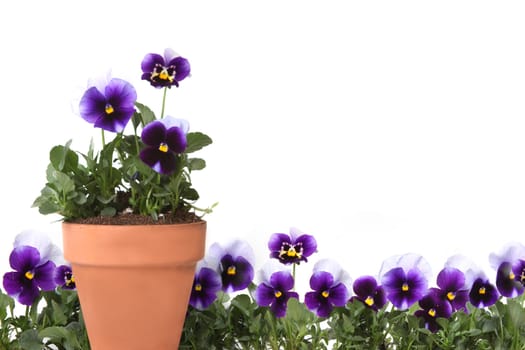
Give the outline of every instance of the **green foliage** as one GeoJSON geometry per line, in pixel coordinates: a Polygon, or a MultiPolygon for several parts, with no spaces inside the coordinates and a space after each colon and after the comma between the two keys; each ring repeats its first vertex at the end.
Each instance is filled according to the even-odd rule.
{"type": "MultiPolygon", "coordinates": [[[[456,349],[463,350],[478,349],[525,350],[525,297],[501,299],[491,307],[479,309],[468,304],[468,312],[457,311],[448,319],[439,319],[440,329],[435,333],[429,332],[414,314],[416,307],[403,311],[397,310],[390,304],[376,312],[358,301],[350,302],[344,307],[336,308],[328,318],[320,318],[307,309],[303,303],[295,299],[289,299],[286,317],[276,318],[269,308],[257,306],[250,294],[241,294],[231,297],[222,292],[216,301],[206,310],[188,309],[179,350],[199,350],[203,349],[218,350],[292,350],[415,349],[456,349]]],[[[24,314],[15,314],[15,300],[0,291],[0,349],[19,350],[90,350],[89,344],[76,291],[58,289],[54,291],[42,292],[35,302],[27,308],[24,314]]]]}
{"type": "Polygon", "coordinates": [[[142,162],[138,155],[144,146],[138,134],[139,129],[157,119],[153,111],[148,107],[137,102],[136,109],[131,121],[134,131],[133,135],[116,134],[111,141],[105,142],[104,130],[102,133],[102,148],[97,152],[92,142],[87,153],[71,150],[72,139],[65,144],[53,147],[50,152],[50,161],[46,174],[46,183],[40,194],[33,203],[33,207],[38,207],[41,214],[58,214],[66,220],[99,216],[113,216],[124,210],[156,219],[162,214],[182,214],[195,211],[199,211],[205,214],[211,212],[212,207],[205,209],[199,209],[193,205],[199,198],[199,194],[192,184],[190,172],[204,169],[206,165],[204,159],[189,157],[190,153],[198,151],[212,143],[211,138],[200,132],[187,133],[187,147],[184,153],[177,155],[177,169],[172,175],[161,175],[142,162]]]}

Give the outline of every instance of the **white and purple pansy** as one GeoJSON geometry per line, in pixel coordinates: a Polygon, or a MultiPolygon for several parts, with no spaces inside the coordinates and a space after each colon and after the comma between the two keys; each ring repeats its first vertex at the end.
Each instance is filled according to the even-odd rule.
{"type": "Polygon", "coordinates": [[[466,311],[466,304],[469,299],[469,287],[466,286],[464,273],[458,269],[453,267],[445,267],[438,273],[437,280],[437,288],[430,288],[434,293],[451,304],[453,311],[462,310],[466,311]]]}
{"type": "Polygon", "coordinates": [[[222,288],[222,284],[221,277],[217,271],[211,267],[207,266],[202,259],[197,265],[196,271],[189,302],[192,307],[201,310],[208,308],[217,298],[217,294],[222,288]]]}
{"type": "Polygon", "coordinates": [[[174,86],[178,87],[180,81],[181,81],[190,75],[190,66],[189,61],[168,48],[169,49],[165,49],[164,56],[156,53],[150,53],[145,56],[141,64],[141,66],[143,73],[141,78],[150,82],[151,85],[157,88],[174,86]]]}
{"type": "Polygon", "coordinates": [[[246,241],[240,240],[235,240],[223,246],[218,243],[211,244],[207,255],[204,260],[208,266],[214,266],[220,275],[222,283],[222,290],[227,293],[243,290],[249,286],[253,280],[254,276],[254,271],[255,255],[253,249],[246,241]]]}
{"type": "Polygon", "coordinates": [[[438,331],[440,327],[437,321],[438,318],[449,318],[452,314],[453,310],[451,305],[448,301],[443,299],[439,294],[432,290],[430,290],[429,293],[422,297],[418,302],[421,309],[415,311],[414,315],[424,320],[425,327],[434,333],[438,331]]]}
{"type": "Polygon", "coordinates": [[[351,299],[351,301],[358,300],[368,307],[376,311],[383,307],[387,301],[385,291],[383,287],[378,284],[376,278],[372,276],[362,276],[356,279],[353,284],[353,290],[355,295],[351,299]]]}
{"type": "Polygon", "coordinates": [[[272,234],[267,245],[270,251],[270,257],[277,259],[284,264],[291,264],[293,263],[298,264],[302,261],[307,262],[307,258],[317,251],[317,243],[315,239],[312,235],[305,234],[296,228],[290,228],[290,234],[280,233],[276,233],[272,234]]]}
{"type": "Polygon", "coordinates": [[[76,289],[76,285],[74,276],[70,265],[61,265],[55,268],[53,277],[56,285],[61,287],[63,289],[67,289],[71,290],[76,289]]]}
{"type": "Polygon", "coordinates": [[[21,245],[14,248],[9,257],[10,266],[14,271],[5,273],[3,277],[3,285],[7,294],[17,299],[21,304],[30,305],[34,302],[39,295],[40,290],[53,290],[56,286],[54,278],[55,265],[53,261],[49,260],[43,262],[40,254],[37,248],[25,245],[21,245]]]}
{"type": "Polygon", "coordinates": [[[269,261],[261,270],[259,273],[261,282],[258,285],[254,294],[254,299],[259,306],[270,307],[270,309],[275,316],[279,318],[284,317],[286,314],[288,299],[293,298],[298,299],[298,294],[293,291],[294,285],[294,279],[290,271],[276,266],[269,261]]]}
{"type": "Polygon", "coordinates": [[[342,269],[338,263],[331,259],[324,259],[317,262],[313,269],[313,273],[309,281],[310,285],[311,291],[306,293],[304,301],[307,307],[319,317],[328,317],[332,311],[334,307],[342,307],[347,304],[351,296],[350,289],[352,285],[351,279],[348,273],[342,269]]]}
{"type": "Polygon", "coordinates": [[[96,127],[107,131],[119,133],[123,131],[131,118],[135,110],[135,103],[137,98],[137,94],[135,88],[131,84],[124,80],[116,78],[112,78],[106,84],[97,84],[97,86],[91,86],[86,90],[81,99],[79,105],[79,111],[82,118],[96,127]]]}
{"type": "Polygon", "coordinates": [[[489,260],[491,267],[497,271],[496,284],[498,290],[500,294],[506,297],[516,297],[524,293],[525,277],[525,246],[517,242],[511,242],[504,246],[499,253],[491,253],[489,256],[489,260]]]}
{"type": "Polygon", "coordinates": [[[379,275],[389,301],[397,308],[401,310],[407,309],[422,298],[428,292],[428,281],[431,275],[431,268],[427,261],[420,255],[409,253],[410,254],[397,255],[385,260],[382,265],[379,275]]]}
{"type": "Polygon", "coordinates": [[[162,120],[152,122],[146,125],[142,131],[141,138],[146,147],[140,153],[140,159],[158,173],[168,175],[174,172],[177,166],[177,154],[183,153],[187,146],[187,140],[186,135],[189,129],[188,122],[184,120],[173,118],[168,116],[162,120]]]}

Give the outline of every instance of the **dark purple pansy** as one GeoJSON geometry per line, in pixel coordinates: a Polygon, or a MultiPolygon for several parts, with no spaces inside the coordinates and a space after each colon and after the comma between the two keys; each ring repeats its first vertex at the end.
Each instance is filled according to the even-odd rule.
{"type": "Polygon", "coordinates": [[[302,233],[296,229],[292,228],[289,235],[284,233],[273,233],[269,240],[268,247],[271,252],[269,257],[278,259],[282,264],[290,264],[294,263],[298,264],[302,261],[306,262],[308,257],[312,255],[317,249],[317,243],[314,237],[310,235],[302,233]]]}
{"type": "Polygon", "coordinates": [[[448,301],[451,304],[453,311],[462,310],[466,311],[466,303],[469,298],[469,291],[465,284],[465,277],[463,272],[456,268],[450,267],[444,267],[439,273],[437,277],[437,284],[439,288],[430,288],[434,293],[444,300],[448,301]]]}
{"type": "Polygon", "coordinates": [[[290,298],[294,298],[298,299],[298,294],[292,291],[294,284],[294,280],[289,271],[275,271],[266,282],[265,280],[259,285],[255,291],[254,298],[258,305],[263,306],[269,306],[274,315],[279,318],[286,316],[287,303],[290,298]]]}
{"type": "Polygon", "coordinates": [[[497,288],[500,294],[506,297],[513,298],[523,294],[524,290],[525,270],[525,260],[519,260],[512,264],[509,262],[503,262],[497,270],[496,283],[497,288]]]}
{"type": "Polygon", "coordinates": [[[376,311],[381,308],[385,305],[387,301],[385,292],[383,287],[378,285],[376,279],[371,276],[363,276],[356,279],[353,284],[353,290],[356,295],[350,299],[353,300],[358,300],[365,304],[366,306],[371,308],[376,311]]]}
{"type": "Polygon", "coordinates": [[[402,310],[407,309],[416,302],[420,300],[427,292],[427,279],[419,269],[415,268],[411,269],[406,272],[400,267],[392,269],[385,273],[382,279],[382,284],[385,290],[388,300],[397,308],[402,310]]]}
{"type": "Polygon", "coordinates": [[[181,127],[175,126],[166,127],[166,124],[161,121],[153,121],[145,126],[142,132],[141,138],[146,146],[140,153],[140,159],[158,173],[168,175],[175,171],[177,164],[176,154],[183,153],[187,146],[186,131],[181,127]]]}
{"type": "Polygon", "coordinates": [[[452,313],[452,307],[450,303],[446,300],[442,299],[439,295],[431,291],[431,292],[421,298],[419,301],[420,310],[415,311],[415,316],[422,318],[424,321],[425,327],[432,332],[437,332],[440,327],[437,322],[436,319],[440,317],[443,318],[449,318],[452,313]]]}
{"type": "Polygon", "coordinates": [[[55,264],[51,261],[47,261],[41,264],[41,259],[39,251],[35,248],[30,246],[17,246],[11,253],[9,259],[11,268],[16,271],[5,273],[3,279],[3,285],[7,294],[17,299],[22,304],[27,305],[31,305],[39,295],[39,289],[46,290],[53,290],[56,286],[54,279],[55,264]]]}
{"type": "Polygon", "coordinates": [[[75,289],[76,287],[75,279],[70,266],[66,265],[60,265],[55,269],[54,274],[54,283],[64,289],[75,289]]]}
{"type": "Polygon", "coordinates": [[[313,269],[313,273],[309,282],[312,291],[305,293],[305,303],[309,310],[313,311],[320,317],[328,317],[334,307],[344,307],[350,298],[350,293],[351,279],[347,272],[342,269],[337,262],[330,259],[324,259],[317,262],[313,269]]]}
{"type": "Polygon", "coordinates": [[[496,303],[499,297],[499,294],[495,286],[490,283],[489,280],[481,277],[478,277],[473,283],[471,289],[469,293],[469,299],[472,305],[478,308],[488,307],[496,303]]]}
{"type": "Polygon", "coordinates": [[[205,258],[206,266],[214,266],[221,277],[223,291],[228,293],[241,290],[247,288],[253,280],[254,276],[254,267],[255,255],[252,248],[247,242],[240,240],[234,240],[224,247],[217,243],[211,245],[205,258]]]}
{"type": "Polygon", "coordinates": [[[189,76],[190,72],[190,65],[188,60],[178,55],[172,49],[165,49],[164,56],[154,53],[150,53],[145,56],[141,64],[142,72],[143,70],[142,79],[150,82],[151,85],[158,88],[163,87],[179,86],[179,82],[189,76]]]}
{"type": "Polygon", "coordinates": [[[135,111],[134,107],[137,97],[134,87],[129,83],[121,79],[113,78],[105,86],[99,87],[91,86],[84,94],[80,102],[79,108],[81,117],[96,127],[113,132],[122,132],[135,111]]]}
{"type": "Polygon", "coordinates": [[[222,284],[220,275],[214,270],[208,267],[202,267],[197,270],[195,275],[189,303],[195,308],[201,310],[208,308],[217,298],[217,293],[221,290],[222,284]]]}

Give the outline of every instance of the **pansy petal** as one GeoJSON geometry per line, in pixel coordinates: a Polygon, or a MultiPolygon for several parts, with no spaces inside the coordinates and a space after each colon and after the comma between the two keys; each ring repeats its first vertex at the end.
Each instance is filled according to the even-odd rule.
{"type": "Polygon", "coordinates": [[[350,294],[347,289],[345,285],[341,283],[339,283],[339,284],[331,288],[330,289],[328,299],[330,303],[336,306],[341,307],[346,305],[349,300],[350,296],[350,294]]]}
{"type": "Polygon", "coordinates": [[[178,127],[172,127],[166,131],[166,143],[168,146],[169,150],[179,154],[184,152],[187,146],[187,141],[186,136],[182,130],[178,127]]]}
{"type": "Polygon", "coordinates": [[[509,242],[501,248],[499,252],[495,253],[491,253],[489,256],[489,262],[491,267],[496,271],[502,263],[505,262],[513,263],[517,260],[521,259],[525,259],[525,246],[518,242],[509,242]]]}
{"type": "Polygon", "coordinates": [[[255,300],[259,306],[267,306],[271,305],[274,301],[276,297],[275,296],[275,289],[272,287],[265,284],[260,284],[257,288],[254,295],[255,300]]]}
{"type": "Polygon", "coordinates": [[[377,282],[375,278],[371,276],[361,276],[354,281],[353,285],[353,289],[355,294],[360,297],[365,298],[374,294],[377,287],[377,282]]]}
{"type": "Polygon", "coordinates": [[[281,291],[287,291],[293,288],[294,284],[294,280],[292,275],[289,273],[285,271],[279,271],[272,274],[270,280],[271,285],[275,288],[281,291]]]}
{"type": "Polygon", "coordinates": [[[55,289],[56,285],[54,278],[54,273],[56,266],[52,261],[49,261],[44,264],[39,266],[35,269],[34,278],[35,284],[43,290],[47,291],[55,289]]]}
{"type": "Polygon", "coordinates": [[[154,53],[146,54],[141,64],[141,68],[145,75],[146,73],[149,79],[151,75],[151,71],[152,73],[155,68],[155,65],[158,64],[164,66],[165,64],[164,58],[160,55],[154,53]]]}
{"type": "Polygon", "coordinates": [[[189,76],[191,69],[189,61],[185,58],[178,56],[170,61],[168,65],[173,65],[176,67],[175,80],[177,81],[181,81],[185,79],[185,78],[189,76]]]}
{"type": "Polygon", "coordinates": [[[24,230],[18,234],[15,238],[13,246],[16,247],[24,245],[33,247],[37,249],[40,255],[40,262],[37,264],[39,265],[49,260],[55,262],[55,264],[60,265],[65,264],[62,251],[57,245],[53,243],[50,237],[50,234],[37,230],[24,230]]]}
{"type": "Polygon", "coordinates": [[[33,303],[39,295],[39,291],[37,287],[33,284],[27,287],[29,288],[24,288],[20,293],[17,298],[18,301],[22,304],[28,306],[32,305],[33,303]]]}
{"type": "Polygon", "coordinates": [[[180,128],[186,135],[189,131],[189,124],[188,120],[177,118],[172,117],[168,115],[164,117],[164,118],[160,120],[164,125],[166,129],[168,129],[172,127],[176,127],[180,128]]]}
{"type": "Polygon", "coordinates": [[[291,243],[290,237],[286,234],[282,233],[275,233],[270,236],[270,238],[268,242],[268,247],[270,251],[275,251],[277,252],[281,249],[282,243],[292,244],[291,243]]]}
{"type": "Polygon", "coordinates": [[[450,267],[444,267],[439,273],[437,277],[437,284],[441,289],[448,290],[452,290],[454,291],[459,290],[465,287],[465,277],[463,273],[459,269],[450,267]]]}
{"type": "Polygon", "coordinates": [[[91,87],[86,90],[79,103],[79,110],[81,117],[89,123],[93,123],[100,119],[104,117],[104,110],[106,103],[106,99],[104,95],[95,87],[91,87]]]}
{"type": "Polygon", "coordinates": [[[313,273],[310,279],[310,286],[313,290],[320,291],[326,290],[328,289],[333,285],[334,281],[333,275],[331,273],[323,271],[319,271],[313,273]]]}
{"type": "Polygon", "coordinates": [[[15,248],[14,248],[9,257],[10,265],[16,271],[25,273],[25,272],[34,269],[40,261],[40,255],[37,249],[33,247],[29,246],[20,246],[15,248]]]}
{"type": "Polygon", "coordinates": [[[166,136],[166,129],[163,123],[159,121],[153,121],[148,124],[144,127],[142,131],[141,138],[144,143],[149,146],[156,147],[160,145],[161,143],[165,142],[166,136]]]}
{"type": "Polygon", "coordinates": [[[301,243],[302,245],[303,251],[303,255],[304,257],[308,257],[310,256],[317,251],[317,243],[314,237],[310,235],[304,234],[303,234],[296,239],[295,243],[301,243]]]}
{"type": "Polygon", "coordinates": [[[25,278],[23,273],[17,272],[9,272],[4,274],[3,279],[3,285],[5,290],[8,295],[13,296],[17,296],[22,290],[25,284],[25,278]]]}

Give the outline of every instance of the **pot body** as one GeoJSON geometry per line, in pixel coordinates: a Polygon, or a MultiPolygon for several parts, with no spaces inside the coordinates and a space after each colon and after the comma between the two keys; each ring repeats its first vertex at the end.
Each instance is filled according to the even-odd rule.
{"type": "Polygon", "coordinates": [[[64,255],[71,265],[84,318],[92,350],[137,350],[141,349],[172,350],[178,349],[194,277],[196,264],[205,254],[206,221],[196,223],[165,225],[99,225],[62,223],[64,255]]]}

